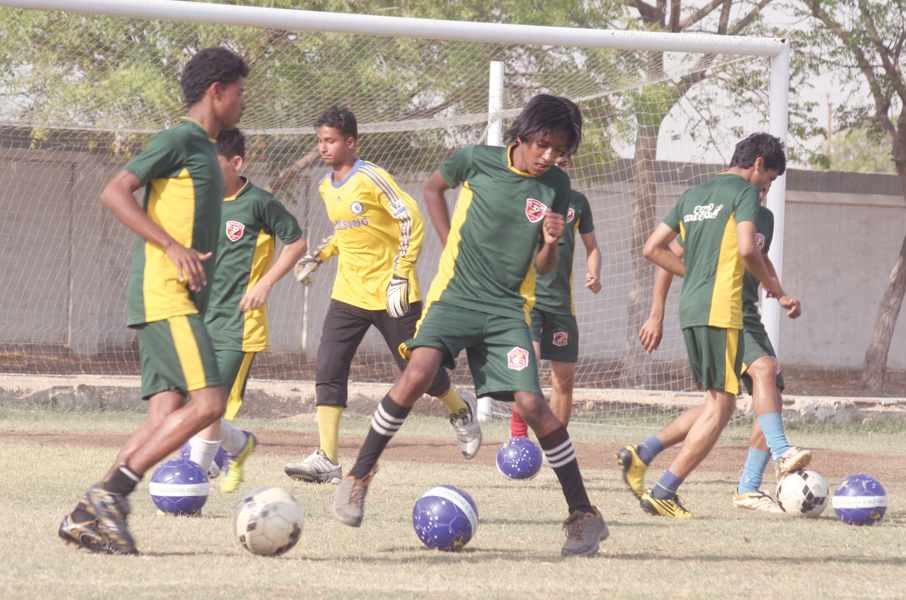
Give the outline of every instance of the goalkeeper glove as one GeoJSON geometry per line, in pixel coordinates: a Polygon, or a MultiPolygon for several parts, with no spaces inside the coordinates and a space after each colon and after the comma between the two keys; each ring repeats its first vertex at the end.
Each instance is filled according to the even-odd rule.
{"type": "Polygon", "coordinates": [[[394,274],[388,286],[387,291],[386,310],[393,318],[401,318],[409,309],[409,303],[408,299],[409,291],[409,280],[394,274]]]}
{"type": "Polygon", "coordinates": [[[321,262],[318,257],[309,255],[307,255],[298,261],[294,268],[294,276],[298,282],[306,286],[310,285],[311,281],[310,275],[319,268],[321,262]]]}

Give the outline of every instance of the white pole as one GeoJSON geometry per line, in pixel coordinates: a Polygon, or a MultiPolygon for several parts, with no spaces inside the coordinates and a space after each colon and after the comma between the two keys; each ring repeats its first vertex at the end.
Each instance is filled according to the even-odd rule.
{"type": "MultiPolygon", "coordinates": [[[[771,58],[770,87],[769,132],[786,144],[787,140],[790,48],[788,42],[784,41],[783,51],[771,58]]],[[[777,178],[772,185],[767,198],[767,207],[774,213],[774,231],[770,251],[771,260],[782,283],[782,271],[785,211],[786,174],[777,178]]],[[[769,337],[776,353],[780,357],[780,322],[782,309],[776,299],[767,299],[762,290],[762,319],[769,337]]]]}
{"type": "Polygon", "coordinates": [[[500,113],[504,108],[504,63],[501,61],[491,61],[490,66],[489,99],[489,106],[487,144],[493,146],[503,146],[503,120],[500,113]]]}

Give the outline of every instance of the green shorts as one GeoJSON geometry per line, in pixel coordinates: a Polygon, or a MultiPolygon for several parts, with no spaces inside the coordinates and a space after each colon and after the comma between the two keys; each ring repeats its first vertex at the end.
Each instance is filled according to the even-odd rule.
{"type": "Polygon", "coordinates": [[[231,420],[235,418],[242,404],[251,365],[257,352],[248,352],[229,350],[215,350],[217,362],[223,379],[223,384],[227,392],[227,406],[224,418],[231,420]]]}
{"type": "Polygon", "coordinates": [[[541,389],[529,326],[524,320],[479,312],[436,300],[429,305],[417,327],[415,338],[401,344],[401,351],[407,359],[412,349],[419,347],[430,347],[444,352],[443,366],[453,370],[456,365],[456,357],[465,348],[476,391],[479,397],[494,392],[530,391],[541,395],[541,389]]]}
{"type": "Polygon", "coordinates": [[[740,392],[739,380],[744,350],[743,341],[740,330],[719,328],[707,326],[696,326],[683,329],[684,338],[694,381],[699,389],[720,391],[736,394],[740,392]]]}
{"type": "Polygon", "coordinates": [[[579,337],[576,316],[570,315],[558,314],[534,307],[530,313],[532,340],[540,344],[540,359],[569,363],[577,363],[579,354],[578,345],[579,337]]]}
{"type": "Polygon", "coordinates": [[[744,346],[742,373],[741,378],[751,396],[753,392],[752,379],[746,372],[749,366],[757,360],[765,356],[770,357],[774,363],[776,376],[775,380],[777,387],[782,391],[785,387],[782,372],[774,350],[763,324],[760,320],[756,321],[745,319],[743,332],[744,346]]]}
{"type": "Polygon", "coordinates": [[[175,391],[186,396],[192,391],[221,385],[222,381],[215,354],[201,315],[193,314],[134,326],[138,337],[142,376],[141,394],[143,399],[164,391],[175,391]]]}

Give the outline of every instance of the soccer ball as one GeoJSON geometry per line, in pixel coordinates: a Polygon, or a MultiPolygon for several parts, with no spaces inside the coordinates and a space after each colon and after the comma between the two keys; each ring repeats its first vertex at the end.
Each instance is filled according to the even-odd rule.
{"type": "Polygon", "coordinates": [[[275,556],[283,554],[296,545],[300,538],[304,524],[305,516],[302,507],[290,493],[279,487],[260,487],[244,495],[240,500],[234,512],[233,526],[240,545],[256,555],[275,556]]]}
{"type": "Polygon", "coordinates": [[[538,474],[542,466],[543,458],[540,448],[529,439],[516,437],[509,440],[502,445],[497,452],[496,463],[499,471],[509,479],[532,479],[538,474]]]}
{"type": "Polygon", "coordinates": [[[838,517],[847,524],[856,525],[874,525],[882,519],[886,511],[888,500],[885,489],[877,479],[865,474],[854,474],[843,479],[837,484],[832,499],[832,506],[838,517]]]}
{"type": "Polygon", "coordinates": [[[429,489],[417,501],[413,510],[413,528],[420,539],[427,547],[447,551],[461,550],[472,538],[478,527],[478,514],[476,504],[468,493],[451,485],[441,485],[429,489]]]}
{"type": "Polygon", "coordinates": [[[152,475],[149,485],[149,490],[153,501],[160,510],[166,513],[176,515],[199,515],[202,507],[208,498],[210,486],[208,476],[198,464],[187,459],[179,458],[174,458],[161,463],[152,475]]]}
{"type": "MultiPolygon", "coordinates": [[[[224,467],[224,463],[227,462],[227,454],[222,446],[218,448],[213,461],[210,466],[207,473],[210,479],[215,479],[221,474],[224,467]]],[[[180,449],[180,457],[189,461],[191,454],[191,447],[190,442],[186,442],[180,449]]]]}
{"type": "Polygon", "coordinates": [[[777,503],[783,511],[791,516],[800,517],[817,517],[827,508],[829,492],[826,481],[816,472],[809,470],[800,470],[785,475],[778,484],[776,492],[777,503]]]}

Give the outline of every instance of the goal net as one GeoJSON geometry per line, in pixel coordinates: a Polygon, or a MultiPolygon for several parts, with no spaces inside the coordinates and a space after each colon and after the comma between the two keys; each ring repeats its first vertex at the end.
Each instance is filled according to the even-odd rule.
{"type": "MultiPolygon", "coordinates": [[[[244,175],[273,193],[296,215],[311,247],[333,231],[317,186],[328,171],[316,153],[313,124],[323,110],[337,104],[354,110],[359,124],[358,157],[386,168],[423,209],[422,184],[439,163],[467,144],[488,142],[489,64],[503,62],[503,111],[490,116],[508,125],[530,97],[541,92],[569,97],[583,109],[584,137],[570,172],[573,187],[589,198],[602,260],[602,291],[595,295],[585,289],[586,252],[578,240],[572,282],[580,336],[575,423],[664,423],[677,411],[610,392],[629,389],[679,391],[692,389],[676,315],[680,280],[671,291],[660,349],[646,356],[636,337],[649,313],[654,267],[641,256],[641,245],[682,192],[724,169],[738,136],[767,129],[768,57],[464,41],[305,31],[0,7],[0,191],[0,273],[0,373],[136,375],[140,372],[134,331],[125,328],[125,294],[134,236],[97,201],[104,184],[160,130],[172,126],[184,112],[178,80],[187,59],[200,48],[223,44],[243,56],[250,66],[246,97],[249,106],[240,125],[250,142],[244,175]],[[745,95],[731,90],[745,77],[745,95]]],[[[270,294],[271,351],[257,355],[252,379],[312,380],[321,325],[330,296],[336,263],[325,263],[306,289],[287,276],[270,294]]],[[[351,381],[391,383],[399,375],[381,338],[374,331],[366,337],[355,360],[351,381]]],[[[429,222],[418,267],[422,289],[427,290],[436,271],[441,248],[429,222]]],[[[458,385],[471,385],[464,355],[452,377],[458,385]]],[[[542,365],[542,385],[549,385],[547,365],[542,365]]]]}

